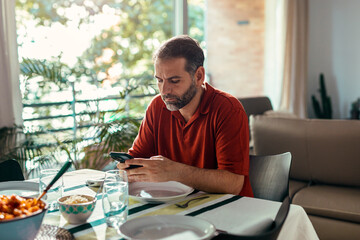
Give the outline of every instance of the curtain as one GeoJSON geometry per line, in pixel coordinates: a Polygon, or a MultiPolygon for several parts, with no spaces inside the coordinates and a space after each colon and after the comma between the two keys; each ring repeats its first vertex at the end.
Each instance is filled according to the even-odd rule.
{"type": "Polygon", "coordinates": [[[265,60],[264,93],[271,98],[274,109],[293,113],[299,117],[305,118],[307,113],[306,107],[307,69],[307,61],[308,15],[308,0],[266,0],[266,23],[265,46],[265,60]]]}
{"type": "Polygon", "coordinates": [[[308,0],[288,0],[285,8],[286,14],[286,36],[285,41],[284,70],[283,79],[280,109],[292,112],[299,117],[303,118],[307,118],[307,103],[306,99],[307,93],[306,94],[307,84],[307,67],[308,61],[307,57],[308,49],[308,0]]]}
{"type": "Polygon", "coordinates": [[[10,127],[15,124],[22,125],[22,106],[21,95],[19,85],[19,69],[17,49],[16,24],[15,23],[15,0],[0,0],[0,127],[10,127]]]}

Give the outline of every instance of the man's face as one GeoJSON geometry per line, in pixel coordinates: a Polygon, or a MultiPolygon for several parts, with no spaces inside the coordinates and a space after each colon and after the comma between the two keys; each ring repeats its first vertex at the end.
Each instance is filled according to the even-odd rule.
{"type": "Polygon", "coordinates": [[[189,73],[185,71],[185,67],[186,61],[184,58],[176,58],[172,59],[167,59],[165,60],[157,59],[155,63],[155,77],[157,80],[158,86],[162,99],[166,105],[167,109],[170,111],[176,111],[184,107],[193,99],[196,94],[198,90],[197,89],[195,80],[189,73]]]}

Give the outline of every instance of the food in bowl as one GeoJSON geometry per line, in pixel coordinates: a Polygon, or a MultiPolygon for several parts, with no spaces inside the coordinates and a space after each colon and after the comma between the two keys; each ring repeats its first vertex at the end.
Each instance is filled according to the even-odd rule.
{"type": "Polygon", "coordinates": [[[96,202],[96,198],[91,196],[85,195],[71,195],[69,196],[65,196],[58,199],[58,202],[60,206],[60,211],[62,215],[69,223],[74,224],[78,224],[86,222],[92,213],[95,207],[96,202]]]}
{"type": "Polygon", "coordinates": [[[9,220],[19,217],[24,217],[28,216],[45,208],[45,203],[41,201],[39,201],[35,198],[26,198],[15,195],[9,195],[11,196],[4,195],[0,195],[0,221],[9,220]]]}
{"type": "Polygon", "coordinates": [[[16,195],[12,195],[8,196],[4,195],[0,195],[0,204],[1,208],[0,213],[2,219],[0,221],[0,240],[12,240],[16,239],[29,240],[34,240],[39,231],[45,215],[48,208],[48,204],[41,200],[38,202],[36,198],[24,197],[16,195]]]}
{"type": "Polygon", "coordinates": [[[70,196],[63,201],[63,203],[68,204],[73,204],[84,203],[89,202],[89,199],[80,195],[72,195],[70,196]]]}

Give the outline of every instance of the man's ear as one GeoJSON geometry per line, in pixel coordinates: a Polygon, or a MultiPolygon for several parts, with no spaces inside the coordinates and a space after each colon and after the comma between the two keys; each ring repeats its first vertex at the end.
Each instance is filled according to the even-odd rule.
{"type": "Polygon", "coordinates": [[[194,76],[195,76],[196,83],[199,83],[197,84],[202,85],[204,83],[205,77],[205,70],[203,66],[200,66],[196,71],[194,76]]]}

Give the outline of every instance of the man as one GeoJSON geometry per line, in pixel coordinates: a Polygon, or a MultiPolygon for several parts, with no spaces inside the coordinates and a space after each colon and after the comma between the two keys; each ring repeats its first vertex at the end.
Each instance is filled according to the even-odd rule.
{"type": "Polygon", "coordinates": [[[136,138],[128,153],[136,158],[117,165],[119,169],[124,169],[131,165],[140,165],[144,167],[127,170],[129,182],[139,181],[150,182],[177,181],[199,190],[214,193],[228,193],[246,196],[253,196],[248,177],[249,167],[249,134],[247,116],[239,101],[231,95],[216,89],[204,82],[205,72],[203,65],[204,55],[202,50],[196,41],[187,36],[180,36],[167,40],[154,55],[155,76],[160,93],[151,101],[136,138]]]}

